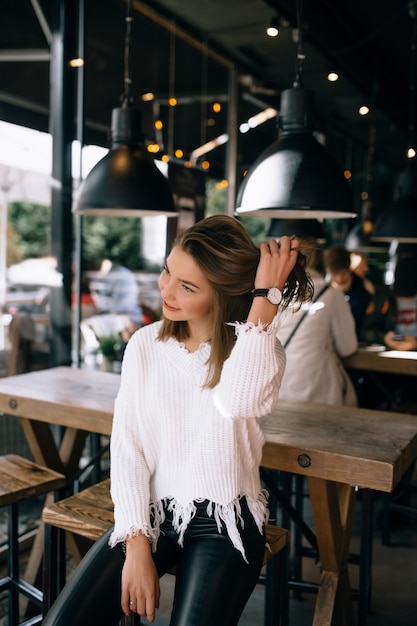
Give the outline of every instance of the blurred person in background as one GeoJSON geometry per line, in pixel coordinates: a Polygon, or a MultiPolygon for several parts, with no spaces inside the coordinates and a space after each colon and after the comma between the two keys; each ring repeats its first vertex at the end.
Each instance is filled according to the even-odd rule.
{"type": "Polygon", "coordinates": [[[395,334],[395,329],[397,317],[397,308],[395,296],[390,286],[386,285],[379,285],[375,287],[375,292],[366,309],[361,328],[359,339],[362,343],[384,345],[392,349],[398,349],[397,345],[395,345],[392,338],[395,334]]]}
{"type": "Polygon", "coordinates": [[[388,333],[385,341],[386,345],[392,349],[409,351],[412,350],[417,350],[417,256],[414,254],[399,256],[396,266],[394,276],[393,292],[395,296],[397,313],[396,313],[395,328],[388,333]]]}
{"type": "Polygon", "coordinates": [[[354,319],[349,305],[341,291],[333,287],[326,281],[323,263],[323,253],[319,244],[314,239],[300,238],[300,245],[309,251],[307,271],[313,281],[314,289],[313,301],[303,303],[301,307],[297,305],[290,306],[283,314],[278,336],[286,351],[287,363],[281,386],[280,397],[292,400],[308,401],[322,403],[356,406],[357,402],[355,390],[341,360],[356,351],[358,346],[354,319]]]}
{"type": "Polygon", "coordinates": [[[352,314],[355,321],[355,327],[358,338],[361,333],[361,328],[365,313],[372,297],[371,293],[366,288],[363,279],[351,270],[350,252],[343,245],[334,245],[324,251],[324,263],[325,269],[332,287],[342,292],[351,309],[352,314]]]}
{"type": "MultiPolygon", "coordinates": [[[[395,268],[393,285],[377,285],[375,293],[367,308],[361,329],[360,340],[369,344],[377,344],[384,345],[391,350],[406,351],[417,350],[417,258],[413,255],[399,256],[395,268]]],[[[411,377],[394,375],[382,372],[378,374],[378,384],[375,384],[375,378],[367,372],[363,372],[359,375],[351,373],[361,407],[382,410],[403,410],[411,413],[415,413],[415,384],[411,377]]]]}
{"type": "Polygon", "coordinates": [[[350,268],[352,272],[361,278],[365,287],[370,294],[374,296],[375,290],[375,286],[372,281],[368,277],[368,272],[369,268],[368,259],[366,255],[360,252],[354,251],[350,251],[350,268]]]}
{"type": "Polygon", "coordinates": [[[125,314],[129,316],[129,322],[126,332],[127,336],[131,336],[135,331],[143,325],[144,321],[143,310],[139,303],[139,299],[140,289],[135,274],[129,269],[114,260],[104,259],[101,265],[99,274],[102,277],[101,288],[93,292],[94,302],[99,313],[125,314]]]}

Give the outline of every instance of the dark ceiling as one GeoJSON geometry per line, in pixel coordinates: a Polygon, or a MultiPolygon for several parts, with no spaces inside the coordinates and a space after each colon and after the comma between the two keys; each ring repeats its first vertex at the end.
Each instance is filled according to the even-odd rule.
{"type": "MultiPolygon", "coordinates": [[[[134,2],[131,56],[132,92],[135,105],[142,111],[143,127],[148,141],[163,140],[163,151],[171,153],[179,147],[183,150],[185,159],[198,146],[228,131],[228,119],[236,122],[236,127],[268,106],[279,110],[281,92],[293,85],[296,70],[297,22],[296,0],[159,0],[155,2],[134,2]],[[230,68],[236,68],[239,78],[239,94],[236,118],[228,116],[230,68]],[[272,39],[265,35],[266,22],[277,14],[281,25],[279,37],[272,39]],[[157,95],[153,103],[142,103],[141,94],[151,91],[157,95]],[[161,119],[165,125],[162,134],[155,136],[154,119],[161,119]],[[221,113],[214,113],[211,106],[215,100],[222,104],[221,113]],[[167,99],[174,95],[178,102],[177,107],[168,107],[167,99]]],[[[367,170],[373,179],[393,179],[405,167],[405,154],[412,121],[410,89],[411,43],[413,24],[408,0],[310,0],[304,2],[302,47],[306,57],[302,65],[302,84],[314,92],[316,104],[316,130],[321,132],[329,149],[344,166],[352,170],[361,187],[367,170]],[[340,72],[338,83],[329,83],[325,77],[330,69],[340,72]],[[359,106],[365,103],[371,107],[371,113],[363,118],[357,114],[359,106]]],[[[0,119],[47,130],[49,121],[50,74],[48,27],[42,28],[42,14],[48,21],[53,0],[1,0],[0,9],[0,119]]],[[[126,3],[122,0],[85,0],[85,141],[107,145],[111,110],[118,105],[123,88],[123,67],[126,3]]],[[[278,136],[274,119],[243,135],[238,132],[237,149],[238,175],[278,136]]],[[[207,154],[215,176],[226,176],[226,144],[207,154]]]]}

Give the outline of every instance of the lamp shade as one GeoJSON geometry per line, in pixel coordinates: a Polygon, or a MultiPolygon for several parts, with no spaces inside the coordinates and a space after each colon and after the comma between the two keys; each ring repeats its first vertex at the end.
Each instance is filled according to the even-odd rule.
{"type": "Polygon", "coordinates": [[[417,196],[406,196],[397,199],[391,208],[384,211],[378,219],[374,231],[371,238],[376,241],[382,241],[391,242],[395,240],[402,243],[417,243],[417,196]]]}
{"type": "Polygon", "coordinates": [[[158,168],[144,146],[140,126],[140,111],[126,107],[113,109],[111,134],[112,142],[111,148],[106,156],[97,163],[80,186],[79,194],[73,208],[74,213],[86,215],[99,215],[121,217],[136,217],[164,215],[169,217],[177,215],[168,181],[158,168]]]}
{"type": "Polygon", "coordinates": [[[363,223],[359,221],[349,232],[345,241],[345,247],[350,251],[354,251],[366,253],[378,253],[387,254],[389,247],[384,241],[375,241],[371,239],[371,235],[364,232],[363,227],[363,223]]]}
{"type": "Polygon", "coordinates": [[[316,140],[312,133],[311,121],[312,113],[312,93],[297,85],[281,94],[281,109],[278,121],[279,131],[279,138],[263,152],[249,169],[238,192],[236,213],[240,214],[293,219],[336,218],[347,218],[355,216],[352,191],[341,167],[325,147],[316,140]]]}
{"type": "Polygon", "coordinates": [[[281,219],[275,218],[271,220],[267,233],[267,236],[277,239],[285,235],[300,237],[311,237],[315,239],[320,243],[324,243],[326,240],[323,225],[319,221],[310,219],[297,220],[281,219]]]}
{"type": "Polygon", "coordinates": [[[378,241],[384,241],[391,242],[395,240],[401,243],[417,243],[417,162],[413,160],[408,163],[406,170],[401,176],[399,180],[398,191],[398,197],[394,202],[392,207],[383,211],[377,220],[371,239],[378,241]]]}

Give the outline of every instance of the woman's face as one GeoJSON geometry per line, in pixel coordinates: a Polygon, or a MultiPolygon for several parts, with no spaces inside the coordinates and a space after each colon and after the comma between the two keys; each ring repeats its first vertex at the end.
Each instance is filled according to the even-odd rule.
{"type": "Polygon", "coordinates": [[[164,316],[171,321],[183,321],[205,323],[211,324],[213,317],[212,307],[213,299],[213,289],[191,255],[183,251],[180,247],[175,246],[166,260],[166,264],[159,278],[158,284],[161,294],[164,316]]]}

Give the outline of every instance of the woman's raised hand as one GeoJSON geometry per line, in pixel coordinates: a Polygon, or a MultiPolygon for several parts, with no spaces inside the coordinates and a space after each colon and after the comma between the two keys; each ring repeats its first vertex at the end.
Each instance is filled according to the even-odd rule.
{"type": "Polygon", "coordinates": [[[267,288],[276,287],[282,290],[289,275],[296,263],[299,249],[299,244],[298,240],[287,236],[282,236],[279,241],[273,239],[268,242],[261,243],[260,248],[260,259],[255,278],[255,283],[254,288],[267,288]]]}

